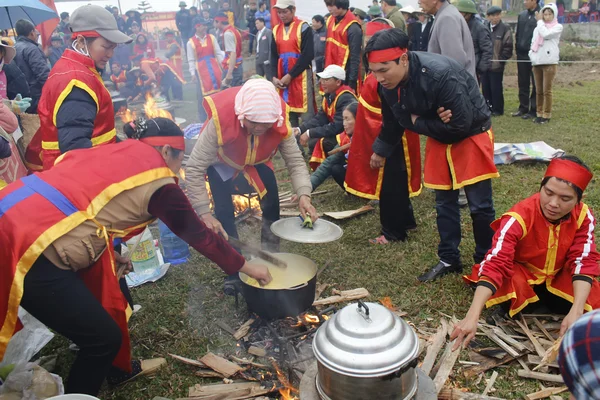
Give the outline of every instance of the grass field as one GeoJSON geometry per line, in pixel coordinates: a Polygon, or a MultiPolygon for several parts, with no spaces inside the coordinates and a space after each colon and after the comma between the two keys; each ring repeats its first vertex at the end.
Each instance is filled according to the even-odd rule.
{"type": "MultiPolygon", "coordinates": [[[[321,266],[330,263],[319,279],[338,289],[366,288],[372,293],[371,302],[389,295],[395,304],[409,315],[405,318],[419,326],[436,328],[441,312],[462,318],[469,305],[472,293],[456,274],[430,284],[419,284],[415,277],[436,262],[437,235],[433,193],[425,189],[421,195],[413,200],[418,229],[411,233],[408,242],[381,246],[369,245],[368,239],[379,235],[378,211],[341,223],[345,233],[340,241],[321,245],[304,245],[282,242],[282,251],[305,255],[321,266]]],[[[192,358],[200,357],[208,351],[225,354],[235,351],[235,341],[214,324],[217,319],[222,319],[236,329],[248,316],[243,304],[236,310],[233,299],[221,294],[223,274],[194,251],[190,263],[172,268],[163,280],[133,290],[134,301],[144,307],[130,320],[133,354],[140,358],[167,357],[169,352],[192,358]]],[[[558,87],[554,94],[555,103],[552,121],[543,127],[508,115],[494,119],[493,126],[497,142],[529,142],[543,140],[552,146],[580,156],[596,172],[600,171],[600,120],[597,101],[600,90],[600,82],[585,82],[580,85],[558,87]]],[[[171,398],[185,397],[189,386],[202,381],[194,376],[194,369],[168,359],[167,367],[151,378],[143,378],[118,388],[105,388],[100,397],[104,399],[151,399],[156,396],[171,398]]],[[[494,180],[494,198],[497,216],[504,212],[515,203],[536,191],[545,169],[544,164],[502,166],[500,170],[501,177],[494,180]]],[[[538,382],[518,379],[515,367],[499,368],[500,376],[496,382],[494,396],[515,399],[539,389],[538,382]]],[[[367,201],[347,196],[331,180],[324,185],[329,192],[313,199],[319,211],[338,211],[356,208],[367,201]]],[[[58,353],[58,373],[65,377],[73,358],[64,339],[58,337],[44,350],[44,354],[58,353]]],[[[463,211],[463,238],[461,249],[466,273],[470,270],[474,245],[468,212],[463,211]]],[[[484,379],[477,386],[474,381],[464,381],[457,365],[451,379],[456,385],[481,393],[485,385],[484,379]]],[[[243,239],[259,241],[259,227],[257,223],[242,223],[240,229],[243,239]]],[[[592,182],[584,200],[593,208],[600,203],[600,184],[592,182]]],[[[516,108],[516,89],[506,89],[507,115],[516,108]]],[[[179,116],[193,119],[195,105],[189,104],[179,116]]],[[[286,190],[290,184],[281,184],[281,190],[286,190]]],[[[459,359],[469,359],[465,351],[459,359]]],[[[280,174],[280,180],[288,179],[285,174],[280,174]]],[[[193,90],[185,95],[192,98],[193,90]]]]}

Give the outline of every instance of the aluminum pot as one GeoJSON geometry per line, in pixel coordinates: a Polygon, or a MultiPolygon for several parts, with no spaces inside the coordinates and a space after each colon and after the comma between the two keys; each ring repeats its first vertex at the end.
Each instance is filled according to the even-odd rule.
{"type": "Polygon", "coordinates": [[[242,292],[245,298],[249,311],[255,313],[263,319],[271,320],[297,316],[308,309],[314,301],[316,291],[317,267],[313,261],[303,256],[287,253],[274,253],[275,256],[286,262],[288,266],[284,269],[272,265],[268,266],[274,281],[262,288],[253,280],[243,273],[239,273],[242,284],[242,292]]]}
{"type": "Polygon", "coordinates": [[[349,305],[337,313],[319,328],[313,342],[313,348],[318,364],[317,388],[321,397],[325,400],[399,400],[410,399],[415,395],[418,385],[415,368],[417,363],[418,347],[418,339],[416,333],[406,323],[380,304],[364,302],[357,303],[349,305]]]}

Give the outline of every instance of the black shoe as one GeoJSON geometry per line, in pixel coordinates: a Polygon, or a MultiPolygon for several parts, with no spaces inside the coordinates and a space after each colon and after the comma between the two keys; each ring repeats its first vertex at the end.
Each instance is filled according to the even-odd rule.
{"type": "Polygon", "coordinates": [[[525,113],[520,110],[511,114],[512,117],[522,117],[527,114],[525,113]]]}
{"type": "Polygon", "coordinates": [[[242,291],[242,283],[239,277],[236,273],[235,275],[231,275],[226,277],[223,286],[223,294],[230,296],[235,296],[242,291]]]}
{"type": "Polygon", "coordinates": [[[542,119],[541,117],[535,117],[537,118],[533,119],[533,122],[538,124],[541,123],[542,119]]]}
{"type": "Polygon", "coordinates": [[[107,378],[107,383],[112,386],[116,386],[124,383],[130,380],[134,377],[138,375],[142,372],[141,361],[137,360],[132,360],[131,364],[132,366],[132,372],[130,373],[121,370],[114,367],[112,367],[109,374],[107,378]]]}
{"type": "Polygon", "coordinates": [[[550,119],[548,118],[541,118],[540,122],[538,123],[543,124],[545,124],[550,122],[550,119]]]}
{"type": "Polygon", "coordinates": [[[522,115],[521,118],[525,120],[532,119],[532,118],[536,118],[536,116],[531,114],[527,114],[529,113],[522,115]]]}
{"type": "Polygon", "coordinates": [[[463,265],[460,261],[451,265],[447,267],[444,265],[442,261],[440,261],[428,271],[422,275],[418,276],[418,280],[422,282],[427,282],[432,281],[445,275],[451,273],[462,273],[463,269],[463,265]]]}

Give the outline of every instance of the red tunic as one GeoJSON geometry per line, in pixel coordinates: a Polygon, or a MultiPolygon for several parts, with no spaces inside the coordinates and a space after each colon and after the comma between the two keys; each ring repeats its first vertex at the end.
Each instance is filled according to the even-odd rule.
{"type": "Polygon", "coordinates": [[[115,85],[118,89],[118,84],[127,82],[126,71],[124,70],[123,69],[117,77],[117,75],[111,74],[110,79],[115,85]]]}
{"type": "MultiPolygon", "coordinates": [[[[353,89],[346,85],[342,85],[336,92],[333,100],[330,105],[327,101],[327,97],[323,95],[322,104],[322,110],[327,116],[330,122],[332,122],[336,113],[336,109],[337,101],[342,93],[350,93],[355,96],[353,89]]],[[[323,148],[323,137],[315,146],[313,152],[309,161],[309,164],[314,171],[324,160],[327,156],[323,148]]],[[[337,140],[339,145],[340,143],[339,134],[337,140]]]]}
{"type": "MultiPolygon", "coordinates": [[[[273,33],[279,56],[277,68],[277,78],[281,79],[284,76],[294,67],[301,54],[301,40],[302,26],[307,23],[295,17],[289,26],[287,32],[284,24],[279,24],[273,28],[273,33]]],[[[300,113],[304,113],[308,111],[308,73],[312,73],[311,69],[306,69],[299,75],[292,79],[288,87],[282,90],[278,90],[283,99],[289,106],[291,112],[300,113]]]]}
{"type": "Polygon", "coordinates": [[[324,67],[334,64],[346,69],[346,64],[348,60],[350,51],[349,48],[347,30],[352,23],[360,24],[352,12],[348,11],[339,23],[336,23],[335,17],[331,16],[327,19],[327,36],[325,52],[325,60],[324,67]]]}
{"type": "Polygon", "coordinates": [[[213,44],[214,36],[210,34],[207,34],[204,41],[202,41],[195,35],[190,39],[193,47],[196,52],[196,66],[203,95],[209,95],[218,92],[220,89],[222,78],[222,70],[217,60],[216,50],[213,44]]]}
{"type": "Polygon", "coordinates": [[[149,42],[148,42],[144,45],[135,44],[134,47],[133,54],[134,52],[134,58],[137,56],[142,55],[144,59],[145,58],[152,59],[156,57],[155,51],[153,45],[149,42]]]}
{"type": "Polygon", "coordinates": [[[97,112],[91,137],[92,146],[96,146],[116,142],[116,135],[113,104],[110,94],[104,85],[103,81],[95,67],[93,60],[74,51],[67,49],[52,69],[44,86],[38,107],[38,112],[40,119],[40,126],[28,147],[26,157],[29,169],[41,170],[43,162],[43,170],[49,170],[61,153],[59,147],[56,119],[63,102],[73,88],[77,87],[87,92],[94,100],[97,106],[97,112]]]}
{"type": "Polygon", "coordinates": [[[486,303],[487,307],[511,300],[510,315],[514,316],[529,304],[539,300],[531,285],[545,284],[548,291],[573,303],[573,289],[572,280],[579,276],[589,277],[592,281],[592,289],[585,306],[586,312],[600,307],[600,285],[596,279],[600,273],[594,235],[595,218],[586,204],[582,203],[578,204],[569,215],[558,224],[552,224],[544,217],[540,208],[540,195],[538,193],[518,203],[492,225],[496,232],[494,236],[492,246],[482,263],[474,266],[471,275],[463,277],[467,283],[485,282],[485,286],[496,288],[495,294],[486,303]]]}
{"type": "Polygon", "coordinates": [[[433,189],[445,190],[458,189],[487,179],[500,177],[494,163],[494,133],[490,130],[467,138],[455,144],[444,144],[428,137],[426,141],[424,175],[424,186],[433,189]]]}
{"type": "MultiPolygon", "coordinates": [[[[242,53],[242,40],[241,36],[239,32],[233,25],[229,25],[223,32],[223,37],[228,30],[233,33],[235,38],[236,46],[236,59],[235,68],[242,64],[243,60],[242,53]]],[[[229,64],[230,53],[226,52],[226,56],[222,62],[222,66],[223,70],[228,70],[229,64]]]]}
{"type": "MultiPolygon", "coordinates": [[[[0,240],[4,245],[0,247],[0,258],[3,262],[0,271],[0,359],[4,353],[9,340],[18,327],[17,320],[18,307],[23,296],[23,283],[25,276],[40,255],[57,239],[84,222],[95,219],[98,214],[109,201],[124,191],[164,178],[174,176],[158,152],[150,146],[129,139],[123,143],[67,153],[50,171],[26,177],[9,185],[0,192],[0,240]],[[35,209],[35,218],[30,217],[35,209]]],[[[109,249],[114,237],[123,237],[140,230],[141,225],[124,231],[113,232],[107,227],[105,237],[109,250],[103,252],[95,266],[78,272],[91,291],[121,328],[123,339],[120,351],[114,361],[114,365],[125,370],[130,370],[130,347],[126,312],[128,304],[120,290],[117,278],[113,252],[109,249]]]]}
{"type": "Polygon", "coordinates": [[[241,87],[234,87],[204,98],[204,107],[209,117],[213,120],[218,136],[218,156],[220,160],[243,174],[261,197],[266,196],[266,190],[254,165],[261,164],[268,164],[272,169],[271,158],[275,155],[282,140],[293,134],[288,118],[289,108],[281,99],[284,121],[281,127],[274,126],[261,136],[250,135],[245,128],[241,127],[240,123],[235,116],[234,108],[235,98],[241,87]]]}
{"type": "MultiPolygon", "coordinates": [[[[349,155],[346,176],[344,186],[349,193],[368,199],[379,199],[384,172],[384,168],[374,169],[370,168],[370,158],[373,153],[372,146],[380,132],[382,123],[381,108],[381,102],[377,90],[378,84],[374,75],[370,74],[364,80],[358,106],[354,133],[349,155]]],[[[405,129],[402,139],[405,161],[407,170],[409,195],[413,197],[419,195],[422,189],[421,180],[421,164],[420,141],[418,134],[405,129]]]]}
{"type": "Polygon", "coordinates": [[[177,42],[172,42],[167,45],[167,50],[174,48],[176,48],[175,54],[169,58],[166,64],[171,70],[177,78],[181,83],[185,83],[183,72],[183,67],[182,52],[181,48],[177,42]]]}

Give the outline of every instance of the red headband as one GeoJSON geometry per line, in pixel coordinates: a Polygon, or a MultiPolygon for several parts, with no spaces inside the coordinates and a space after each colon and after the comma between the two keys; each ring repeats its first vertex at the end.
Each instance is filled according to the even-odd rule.
{"type": "Polygon", "coordinates": [[[366,24],[366,30],[365,32],[367,36],[372,36],[377,32],[383,30],[389,29],[393,28],[389,25],[385,23],[374,21],[376,22],[370,22],[366,24]]]}
{"type": "Polygon", "coordinates": [[[174,149],[184,151],[185,149],[185,142],[183,136],[150,136],[152,137],[142,138],[138,140],[141,142],[156,147],[160,146],[169,145],[174,149]]]}
{"type": "Polygon", "coordinates": [[[382,50],[377,50],[369,52],[368,57],[368,62],[373,63],[385,62],[392,61],[398,59],[403,55],[407,53],[407,49],[403,49],[398,47],[393,47],[395,48],[390,48],[382,50]]]}
{"type": "Polygon", "coordinates": [[[551,160],[544,177],[555,177],[571,183],[577,187],[584,191],[594,175],[584,167],[572,161],[564,159],[555,158],[551,160]]]}
{"type": "Polygon", "coordinates": [[[213,19],[216,21],[223,22],[227,22],[229,21],[227,17],[218,16],[213,19]]]}
{"type": "Polygon", "coordinates": [[[82,31],[80,32],[73,32],[72,35],[72,39],[75,40],[78,36],[82,36],[85,38],[93,38],[100,37],[100,35],[98,32],[94,31],[82,31]]]}

